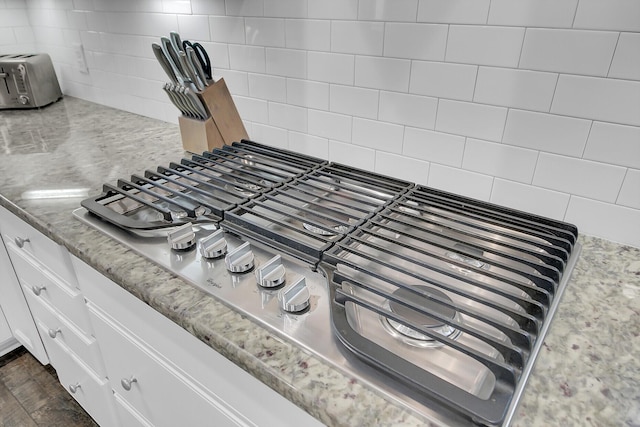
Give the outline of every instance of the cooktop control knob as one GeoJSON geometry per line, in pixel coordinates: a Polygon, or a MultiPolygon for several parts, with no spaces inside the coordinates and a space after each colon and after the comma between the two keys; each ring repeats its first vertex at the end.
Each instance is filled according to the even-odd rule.
{"type": "Polygon", "coordinates": [[[254,266],[254,255],[251,249],[249,242],[246,242],[229,253],[225,258],[225,263],[227,270],[233,273],[243,273],[251,270],[254,266]]]}
{"type": "Polygon", "coordinates": [[[202,257],[209,259],[218,258],[226,254],[227,250],[227,242],[224,236],[224,233],[222,229],[219,229],[212,233],[208,236],[199,240],[200,250],[202,257]]]}
{"type": "Polygon", "coordinates": [[[304,277],[301,277],[290,285],[282,289],[278,294],[278,298],[281,308],[285,311],[291,313],[298,313],[305,310],[309,306],[310,294],[304,277]]]}
{"type": "Polygon", "coordinates": [[[281,255],[277,255],[258,268],[255,273],[258,285],[265,288],[273,288],[282,285],[285,281],[285,269],[282,263],[281,255]]]}
{"type": "Polygon", "coordinates": [[[192,227],[192,225],[190,222],[178,227],[177,227],[172,231],[168,233],[168,241],[172,249],[181,251],[189,249],[194,246],[196,241],[195,234],[192,227]]]}

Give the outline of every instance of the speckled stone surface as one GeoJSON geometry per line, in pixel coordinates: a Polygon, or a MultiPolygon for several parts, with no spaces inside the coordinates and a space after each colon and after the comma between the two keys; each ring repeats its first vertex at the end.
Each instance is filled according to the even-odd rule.
{"type": "MultiPolygon", "coordinates": [[[[183,154],[177,126],[67,97],[62,101],[40,110],[22,111],[0,111],[0,204],[57,242],[67,247],[69,251],[314,416],[328,425],[425,425],[424,419],[385,400],[366,387],[257,325],[169,273],[73,218],[70,212],[78,206],[81,198],[59,199],[29,199],[27,191],[75,188],[89,195],[99,194],[103,183],[179,159],[183,154]]],[[[513,422],[517,426],[578,425],[623,425],[640,426],[640,284],[640,250],[581,235],[583,251],[568,286],[513,422]]]]}

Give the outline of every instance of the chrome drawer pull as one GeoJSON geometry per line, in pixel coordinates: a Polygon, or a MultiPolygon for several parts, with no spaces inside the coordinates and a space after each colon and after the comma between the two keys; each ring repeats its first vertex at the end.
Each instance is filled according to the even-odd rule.
{"type": "Polygon", "coordinates": [[[60,328],[56,328],[58,329],[49,329],[48,331],[48,335],[53,339],[55,339],[57,335],[58,334],[62,332],[60,328]]]}
{"type": "Polygon", "coordinates": [[[26,242],[30,242],[30,239],[28,238],[22,239],[24,238],[16,237],[14,240],[15,244],[20,248],[24,248],[23,247],[26,242]]]}
{"type": "Polygon", "coordinates": [[[31,289],[33,293],[37,296],[39,296],[43,290],[46,290],[46,286],[32,286],[31,289]]]}
{"type": "Polygon", "coordinates": [[[129,391],[131,390],[132,384],[137,382],[137,379],[133,376],[132,375],[129,379],[123,378],[121,381],[121,386],[122,386],[124,390],[129,391]]]}
{"type": "Polygon", "coordinates": [[[81,388],[81,385],[78,383],[74,384],[76,385],[69,385],[68,390],[73,394],[75,394],[77,390],[81,388]]]}

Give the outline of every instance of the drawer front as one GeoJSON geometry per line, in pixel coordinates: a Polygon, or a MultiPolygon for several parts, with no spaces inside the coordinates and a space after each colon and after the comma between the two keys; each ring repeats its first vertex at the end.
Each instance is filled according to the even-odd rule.
{"type": "Polygon", "coordinates": [[[114,393],[115,406],[117,415],[122,426],[131,427],[154,427],[148,421],[133,408],[118,394],[114,393]]]}
{"type": "Polygon", "coordinates": [[[7,244],[10,258],[20,281],[25,288],[25,292],[44,300],[54,307],[86,334],[90,335],[92,332],[85,305],[84,298],[77,288],[69,286],[51,274],[34,260],[21,252],[14,244],[7,244]]]}
{"type": "Polygon", "coordinates": [[[51,361],[55,368],[60,382],[73,397],[99,425],[106,427],[119,425],[117,421],[111,386],[107,380],[99,378],[78,359],[63,343],[50,338],[46,332],[48,327],[40,321],[36,320],[49,354],[51,361]]]}

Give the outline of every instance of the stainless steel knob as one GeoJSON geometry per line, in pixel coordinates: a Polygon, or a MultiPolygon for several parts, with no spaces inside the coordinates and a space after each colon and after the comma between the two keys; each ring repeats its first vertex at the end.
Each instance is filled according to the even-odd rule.
{"type": "Polygon", "coordinates": [[[285,311],[291,313],[297,313],[302,311],[309,307],[310,294],[306,285],[306,281],[304,277],[301,277],[290,285],[282,289],[278,294],[278,298],[281,308],[285,311]]]}
{"type": "Polygon", "coordinates": [[[29,238],[24,238],[16,237],[14,240],[15,243],[18,248],[23,248],[24,244],[31,241],[30,240],[29,238]]]}
{"type": "Polygon", "coordinates": [[[169,232],[167,237],[170,245],[172,249],[177,250],[185,250],[190,248],[195,245],[196,240],[194,231],[191,223],[187,223],[174,229],[173,231],[169,232]]]}
{"type": "Polygon", "coordinates": [[[210,259],[214,258],[218,258],[226,254],[227,250],[227,242],[224,237],[224,233],[222,229],[219,229],[204,238],[200,239],[199,243],[201,255],[205,258],[210,259]]]}
{"type": "Polygon", "coordinates": [[[70,385],[69,386],[68,388],[71,393],[74,394],[78,391],[77,390],[81,388],[81,385],[78,383],[70,385]]]}
{"type": "Polygon", "coordinates": [[[251,270],[254,266],[254,255],[251,249],[249,242],[246,242],[229,253],[225,258],[225,263],[227,270],[233,273],[243,273],[251,270]]]}
{"type": "Polygon", "coordinates": [[[29,97],[24,95],[20,95],[18,99],[18,100],[21,105],[25,105],[29,104],[30,100],[30,98],[29,97]]]}
{"type": "Polygon", "coordinates": [[[46,286],[40,285],[42,286],[32,286],[31,289],[33,293],[37,296],[39,296],[43,290],[46,290],[46,286]]]}
{"type": "Polygon", "coordinates": [[[137,379],[133,376],[129,377],[131,378],[123,378],[121,381],[121,385],[125,391],[130,391],[132,387],[132,384],[137,382],[137,379]]]}
{"type": "Polygon", "coordinates": [[[58,329],[49,329],[48,331],[48,335],[53,339],[55,339],[57,335],[58,334],[62,332],[60,328],[56,328],[58,329]]]}
{"type": "Polygon", "coordinates": [[[276,255],[266,263],[258,268],[255,273],[258,285],[265,288],[273,288],[282,285],[285,281],[285,274],[286,272],[280,255],[276,255]]]}

